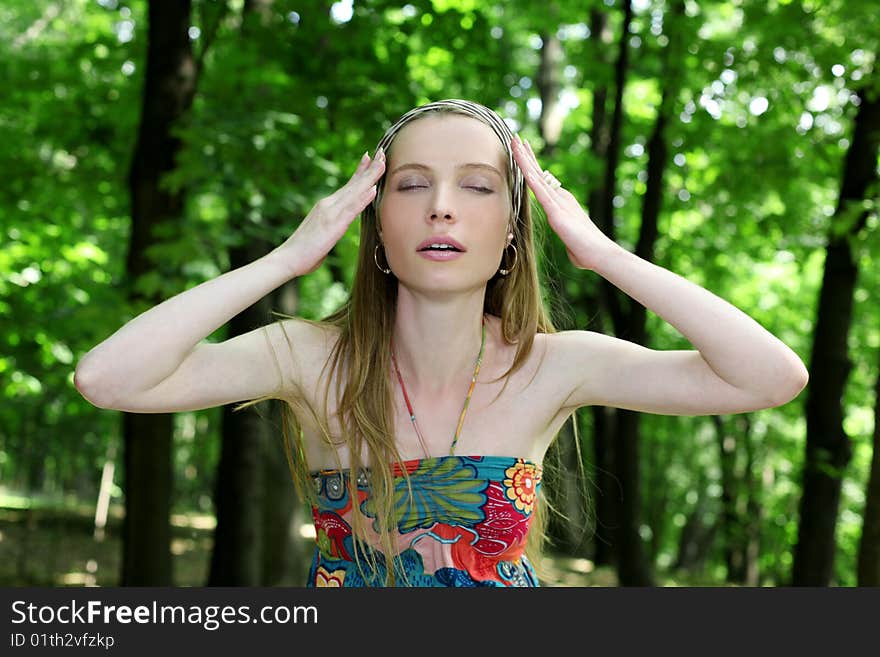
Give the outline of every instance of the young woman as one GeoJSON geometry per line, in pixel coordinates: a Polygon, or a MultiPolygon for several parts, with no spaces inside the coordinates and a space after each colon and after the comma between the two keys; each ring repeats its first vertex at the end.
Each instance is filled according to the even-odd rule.
{"type": "Polygon", "coordinates": [[[471,101],[445,100],[415,108],[399,119],[384,135],[372,159],[365,154],[348,184],[317,204],[287,241],[263,258],[175,296],[132,320],[86,355],[77,367],[76,383],[83,396],[100,407],[143,413],[193,410],[246,400],[281,399],[288,411],[284,428],[292,474],[312,506],[318,540],[308,585],[535,586],[539,583],[526,549],[530,532],[540,541],[542,460],[562,424],[581,406],[599,404],[652,413],[693,415],[738,413],[785,404],[803,390],[809,375],[796,354],[744,313],[708,291],[621,248],[598,230],[572,194],[539,165],[530,146],[513,135],[497,113],[471,101]],[[555,331],[542,302],[536,266],[529,188],[576,266],[596,272],[679,330],[696,349],[658,351],[593,331],[555,331]],[[347,303],[320,323],[290,317],[216,345],[202,341],[228,320],[286,281],[314,271],[360,213],[362,218],[357,274],[347,303]]]}

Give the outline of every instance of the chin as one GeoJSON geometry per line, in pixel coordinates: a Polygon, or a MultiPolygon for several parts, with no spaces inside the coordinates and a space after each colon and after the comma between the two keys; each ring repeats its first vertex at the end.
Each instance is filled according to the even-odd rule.
{"type": "Polygon", "coordinates": [[[421,272],[417,275],[398,277],[399,283],[414,291],[421,293],[467,293],[476,289],[485,288],[489,280],[483,276],[477,276],[472,273],[467,273],[459,271],[448,271],[444,272],[433,272],[429,274],[421,272]]]}

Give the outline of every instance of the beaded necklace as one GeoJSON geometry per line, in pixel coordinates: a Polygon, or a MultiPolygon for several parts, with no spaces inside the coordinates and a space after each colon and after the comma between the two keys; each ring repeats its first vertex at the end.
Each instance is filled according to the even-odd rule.
{"type": "MultiPolygon", "coordinates": [[[[482,333],[481,344],[474,371],[464,403],[450,448],[450,455],[452,455],[460,435],[464,420],[480,368],[483,356],[486,337],[486,320],[484,315],[482,321],[482,333]]],[[[421,445],[426,457],[430,457],[426,444],[417,423],[415,414],[410,401],[395,357],[393,339],[391,345],[391,356],[395,371],[400,384],[410,417],[421,445]]]]}

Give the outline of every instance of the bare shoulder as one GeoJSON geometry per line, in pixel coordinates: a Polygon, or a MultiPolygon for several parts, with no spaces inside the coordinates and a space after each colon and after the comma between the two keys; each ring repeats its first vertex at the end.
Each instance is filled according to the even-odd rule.
{"type": "Polygon", "coordinates": [[[595,363],[595,356],[601,352],[601,341],[594,338],[597,334],[590,331],[559,331],[550,333],[538,333],[535,337],[535,347],[539,350],[540,368],[544,375],[544,385],[558,401],[560,409],[578,405],[570,403],[572,395],[586,374],[587,363],[595,363]]]}
{"type": "MultiPolygon", "coordinates": [[[[496,316],[487,313],[487,327],[489,331],[490,339],[497,354],[495,365],[498,374],[503,373],[513,365],[519,346],[518,342],[511,343],[506,341],[503,335],[502,319],[496,316]]],[[[527,359],[521,364],[519,375],[527,373],[529,378],[537,373],[546,350],[545,338],[548,334],[536,333],[533,339],[532,346],[527,359]]]]}
{"type": "Polygon", "coordinates": [[[267,326],[270,342],[277,360],[284,371],[285,387],[285,397],[302,394],[313,390],[321,371],[329,356],[333,346],[338,339],[339,330],[331,325],[298,318],[288,318],[274,322],[267,326]]]}
{"type": "Polygon", "coordinates": [[[598,332],[582,330],[569,330],[547,335],[547,366],[554,372],[554,380],[565,400],[562,406],[574,408],[590,405],[608,406],[649,413],[673,415],[703,415],[737,413],[766,408],[775,404],[765,399],[758,398],[751,392],[732,385],[717,375],[697,350],[655,350],[633,342],[598,332]]]}

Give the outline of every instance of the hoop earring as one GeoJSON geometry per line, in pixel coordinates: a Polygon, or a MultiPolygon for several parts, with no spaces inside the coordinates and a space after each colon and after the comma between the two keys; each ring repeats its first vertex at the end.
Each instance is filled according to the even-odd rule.
{"type": "MultiPolygon", "coordinates": [[[[378,260],[378,252],[379,244],[376,244],[374,251],[374,261],[378,269],[385,274],[391,274],[391,268],[384,268],[379,265],[378,260]]],[[[387,256],[386,261],[387,263],[387,256]]]]}
{"type": "MultiPolygon", "coordinates": [[[[511,243],[507,245],[514,249],[514,260],[513,265],[506,269],[501,267],[498,272],[503,276],[507,275],[515,268],[517,261],[517,250],[514,244],[511,243]]],[[[506,246],[505,249],[506,252],[506,246]]]]}

